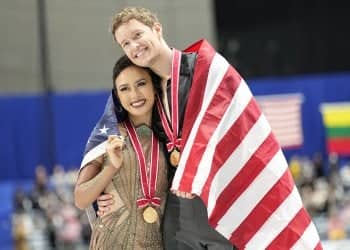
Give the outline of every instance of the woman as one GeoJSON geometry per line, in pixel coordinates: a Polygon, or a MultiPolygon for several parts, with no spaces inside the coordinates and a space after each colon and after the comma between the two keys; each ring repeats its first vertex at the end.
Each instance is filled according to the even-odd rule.
{"type": "Polygon", "coordinates": [[[113,195],[114,201],[109,212],[100,217],[94,222],[89,249],[163,249],[160,228],[160,224],[163,213],[168,185],[166,160],[156,138],[152,132],[151,126],[155,123],[154,106],[158,78],[149,70],[136,66],[124,55],[116,63],[113,70],[114,100],[116,108],[116,115],[119,122],[118,126],[121,136],[113,135],[108,137],[105,154],[86,164],[80,171],[75,188],[75,203],[77,207],[83,209],[91,205],[102,192],[113,195]]]}

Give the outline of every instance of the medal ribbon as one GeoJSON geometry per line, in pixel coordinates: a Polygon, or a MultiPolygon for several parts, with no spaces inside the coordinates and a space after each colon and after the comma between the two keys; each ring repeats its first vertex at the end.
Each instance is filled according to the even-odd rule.
{"type": "Polygon", "coordinates": [[[152,133],[151,158],[149,173],[147,175],[146,159],[136,132],[134,127],[128,119],[125,123],[126,128],[137,157],[140,173],[140,178],[143,195],[144,197],[137,200],[138,207],[142,208],[150,204],[157,206],[161,205],[160,204],[160,198],[155,196],[158,172],[159,154],[159,145],[158,141],[153,132],[152,133]]]}
{"type": "Polygon", "coordinates": [[[157,106],[161,121],[165,132],[167,136],[169,141],[167,144],[167,148],[168,152],[172,151],[175,148],[181,149],[181,138],[178,138],[179,124],[179,112],[178,95],[180,70],[181,58],[181,52],[173,48],[172,61],[171,84],[171,129],[170,127],[162,105],[159,96],[157,99],[157,106]]]}

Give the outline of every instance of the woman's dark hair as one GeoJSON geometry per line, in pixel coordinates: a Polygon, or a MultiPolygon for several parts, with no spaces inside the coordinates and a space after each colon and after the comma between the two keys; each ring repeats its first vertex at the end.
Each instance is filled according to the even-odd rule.
{"type": "MultiPolygon", "coordinates": [[[[117,92],[115,81],[116,79],[123,70],[131,66],[139,67],[132,62],[126,55],[124,55],[118,59],[113,68],[112,80],[113,86],[112,94],[115,107],[115,111],[118,122],[123,122],[128,118],[128,114],[126,110],[122,106],[118,97],[117,92]]],[[[152,114],[152,128],[161,139],[163,139],[165,135],[163,131],[159,116],[156,105],[154,104],[152,114]]],[[[152,83],[156,93],[161,99],[162,97],[161,84],[161,80],[159,76],[154,73],[153,71],[148,68],[144,68],[149,74],[151,78],[152,83]]]]}

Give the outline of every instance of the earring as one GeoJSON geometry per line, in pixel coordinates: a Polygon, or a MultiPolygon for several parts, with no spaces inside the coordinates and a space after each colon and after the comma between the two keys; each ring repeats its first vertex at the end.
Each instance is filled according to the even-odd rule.
{"type": "Polygon", "coordinates": [[[121,113],[123,111],[123,107],[121,105],[117,105],[116,107],[116,111],[119,113],[121,113]]]}

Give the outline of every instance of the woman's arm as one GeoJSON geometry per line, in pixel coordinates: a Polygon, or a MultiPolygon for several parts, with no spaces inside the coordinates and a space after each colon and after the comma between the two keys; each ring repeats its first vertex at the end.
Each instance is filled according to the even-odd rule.
{"type": "Polygon", "coordinates": [[[78,208],[82,209],[86,208],[93,203],[111,181],[114,175],[118,170],[116,168],[108,166],[101,170],[102,166],[102,162],[94,160],[83,168],[80,172],[75,187],[74,194],[75,204],[78,208]]]}
{"type": "Polygon", "coordinates": [[[121,166],[123,159],[122,155],[123,141],[119,137],[115,136],[110,136],[107,141],[106,149],[109,160],[104,164],[108,165],[102,169],[104,162],[103,155],[93,161],[87,164],[80,172],[75,186],[74,195],[75,204],[78,208],[83,209],[87,208],[91,204],[93,203],[111,181],[113,177],[121,166]]]}

